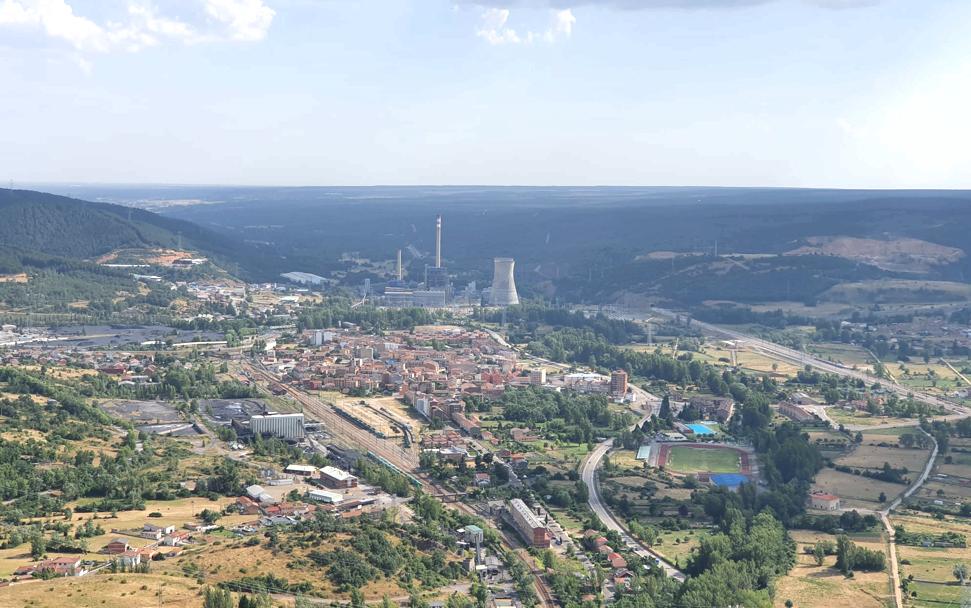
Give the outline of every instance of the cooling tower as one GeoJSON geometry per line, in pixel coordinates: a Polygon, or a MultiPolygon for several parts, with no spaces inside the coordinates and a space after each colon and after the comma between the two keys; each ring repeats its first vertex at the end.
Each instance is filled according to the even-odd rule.
{"type": "Polygon", "coordinates": [[[496,306],[507,306],[520,304],[515,284],[514,275],[515,260],[511,258],[494,258],[494,277],[491,289],[491,305],[496,306]]]}

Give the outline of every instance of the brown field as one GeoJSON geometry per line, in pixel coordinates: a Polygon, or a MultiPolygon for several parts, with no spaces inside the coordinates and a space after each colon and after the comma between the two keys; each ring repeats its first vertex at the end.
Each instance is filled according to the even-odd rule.
{"type": "MultiPolygon", "coordinates": [[[[808,531],[794,530],[791,534],[797,545],[797,565],[788,575],[778,580],[775,597],[775,606],[782,607],[788,599],[800,608],[886,608],[893,604],[888,572],[868,573],[856,572],[853,579],[847,579],[834,568],[835,556],[828,556],[822,566],[816,566],[812,556],[803,553],[803,546],[813,544],[818,540],[830,540],[835,542],[835,536],[808,531]]],[[[886,547],[881,539],[872,536],[870,540],[853,539],[860,546],[874,550],[882,550],[886,547]]]]}
{"type": "Polygon", "coordinates": [[[77,578],[65,578],[16,584],[0,590],[0,607],[62,608],[67,605],[82,608],[145,608],[158,606],[178,608],[202,605],[201,587],[192,579],[154,574],[125,574],[121,575],[93,575],[77,578]]]}
{"type": "Polygon", "coordinates": [[[0,275],[0,283],[27,283],[29,280],[27,273],[17,273],[19,274],[0,275]]]}
{"type": "MultiPolygon", "coordinates": [[[[195,498],[172,501],[148,501],[145,511],[119,511],[116,518],[112,518],[106,513],[100,513],[95,521],[105,530],[105,534],[87,539],[89,552],[85,559],[104,560],[105,556],[97,553],[116,536],[124,536],[133,547],[141,547],[150,544],[149,540],[111,532],[112,529],[125,530],[141,528],[147,521],[158,525],[174,525],[180,530],[185,523],[196,521],[194,515],[205,509],[218,510],[233,501],[229,498],[223,498],[216,502],[201,498],[195,498]],[[148,514],[154,511],[162,513],[163,518],[149,518],[148,514]]],[[[0,550],[0,577],[8,576],[19,566],[32,563],[29,552],[29,545],[25,544],[18,547],[0,550]]],[[[220,519],[218,523],[228,526],[251,520],[253,516],[233,515],[220,519]]],[[[94,518],[94,513],[75,513],[71,522],[76,526],[94,518]]],[[[58,516],[43,521],[59,522],[63,521],[63,517],[58,516]]]]}
{"type": "MultiPolygon", "coordinates": [[[[929,454],[926,450],[883,447],[867,445],[866,441],[851,453],[838,459],[838,464],[857,468],[881,468],[885,462],[896,468],[905,467],[916,475],[926,464],[929,454]]],[[[883,438],[884,441],[888,439],[892,442],[894,438],[883,438]]]]}
{"type": "MultiPolygon", "coordinates": [[[[47,368],[46,372],[48,376],[61,380],[71,380],[87,376],[94,376],[99,373],[93,369],[66,367],[55,366],[47,368]]],[[[33,372],[40,372],[42,366],[36,365],[24,365],[19,366],[26,371],[33,372]]]]}
{"type": "MultiPolygon", "coordinates": [[[[913,606],[936,606],[951,602],[956,606],[967,595],[966,591],[958,586],[952,572],[954,566],[960,563],[971,565],[971,548],[928,548],[897,545],[899,558],[908,562],[901,565],[901,576],[906,578],[912,574],[917,584],[912,587],[918,591],[918,597],[909,604],[913,606]]],[[[971,522],[965,519],[951,518],[942,521],[923,515],[896,515],[891,518],[894,525],[903,525],[909,530],[939,533],[950,531],[971,536],[971,522]]]]}
{"type": "Polygon", "coordinates": [[[931,281],[891,279],[841,283],[829,289],[820,296],[821,300],[847,304],[898,303],[909,303],[924,302],[929,299],[925,294],[931,294],[949,297],[953,301],[967,300],[971,295],[971,286],[961,283],[941,281],[931,281]]]}
{"type": "Polygon", "coordinates": [[[906,489],[904,485],[885,482],[851,474],[840,472],[826,468],[817,473],[812,489],[831,493],[840,496],[843,500],[843,506],[853,508],[877,508],[879,504],[878,497],[881,492],[885,493],[889,501],[906,489]]]}

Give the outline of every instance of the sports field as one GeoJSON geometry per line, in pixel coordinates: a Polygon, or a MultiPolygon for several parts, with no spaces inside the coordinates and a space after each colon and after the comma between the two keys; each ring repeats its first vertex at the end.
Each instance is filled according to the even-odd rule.
{"type": "Polygon", "coordinates": [[[682,446],[670,446],[664,464],[665,469],[675,472],[690,474],[697,473],[737,473],[741,471],[741,461],[742,453],[734,448],[724,447],[704,447],[682,446]]]}

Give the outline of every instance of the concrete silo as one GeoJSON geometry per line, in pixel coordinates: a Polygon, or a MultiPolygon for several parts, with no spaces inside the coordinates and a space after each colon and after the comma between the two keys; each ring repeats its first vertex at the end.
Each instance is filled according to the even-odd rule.
{"type": "Polygon", "coordinates": [[[490,304],[494,306],[507,306],[520,304],[514,278],[514,272],[515,260],[511,258],[494,258],[494,276],[491,289],[491,297],[490,304]]]}

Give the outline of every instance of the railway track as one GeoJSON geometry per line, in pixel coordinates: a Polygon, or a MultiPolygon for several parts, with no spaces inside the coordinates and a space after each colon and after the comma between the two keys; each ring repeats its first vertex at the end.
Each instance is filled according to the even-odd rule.
{"type": "MultiPolygon", "coordinates": [[[[246,368],[254,377],[279,386],[284,389],[289,396],[302,405],[305,411],[323,423],[334,438],[335,442],[354,449],[365,449],[381,457],[402,471],[416,478],[421,484],[423,490],[431,494],[451,492],[419,471],[419,459],[413,450],[406,450],[387,441],[378,438],[367,431],[354,425],[338,414],[331,406],[316,398],[311,396],[296,388],[282,383],[271,373],[260,367],[246,363],[246,368]]],[[[507,550],[512,551],[524,561],[534,579],[534,585],[543,608],[553,608],[558,605],[543,577],[545,573],[538,569],[524,549],[516,549],[514,542],[506,533],[486,519],[485,521],[498,532],[507,550]]],[[[473,508],[463,502],[459,501],[446,505],[472,516],[481,517],[473,508]]]]}
{"type": "Polygon", "coordinates": [[[324,423],[336,442],[350,448],[364,448],[383,458],[406,473],[412,474],[418,469],[419,460],[413,449],[406,449],[379,438],[367,431],[356,426],[335,411],[332,406],[294,387],[281,383],[274,375],[262,368],[247,364],[247,368],[254,376],[273,384],[279,385],[288,395],[302,406],[305,412],[324,423]]]}

